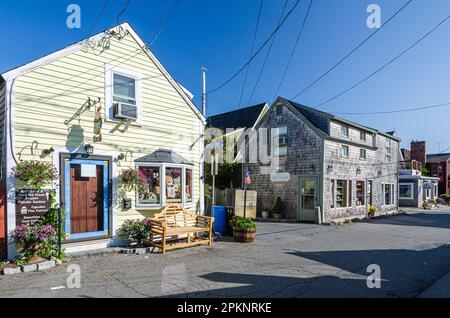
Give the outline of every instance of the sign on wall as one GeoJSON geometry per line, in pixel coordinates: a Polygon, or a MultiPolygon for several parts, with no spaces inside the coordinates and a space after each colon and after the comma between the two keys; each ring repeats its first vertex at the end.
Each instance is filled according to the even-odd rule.
{"type": "Polygon", "coordinates": [[[33,189],[20,189],[16,191],[16,225],[31,225],[39,220],[47,213],[51,206],[50,199],[50,190],[43,190],[41,191],[33,189]]]}
{"type": "MultiPolygon", "coordinates": [[[[247,190],[246,207],[246,217],[249,218],[256,218],[257,210],[257,193],[258,192],[254,191],[247,190]]],[[[242,190],[236,190],[235,201],[235,215],[243,217],[244,215],[244,200],[245,192],[242,190]]]]}

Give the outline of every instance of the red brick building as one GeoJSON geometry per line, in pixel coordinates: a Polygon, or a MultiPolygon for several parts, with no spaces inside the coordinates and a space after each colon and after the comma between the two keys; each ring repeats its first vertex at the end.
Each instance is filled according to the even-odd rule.
{"type": "Polygon", "coordinates": [[[426,167],[430,172],[430,176],[439,178],[439,194],[450,194],[450,153],[440,153],[438,154],[433,154],[427,155],[426,167]]]}

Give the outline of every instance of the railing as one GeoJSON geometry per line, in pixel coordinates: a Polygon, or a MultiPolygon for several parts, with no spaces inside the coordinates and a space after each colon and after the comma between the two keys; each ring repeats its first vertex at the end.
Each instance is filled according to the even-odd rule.
{"type": "Polygon", "coordinates": [[[418,171],[422,170],[423,166],[424,165],[420,162],[415,160],[410,160],[412,161],[400,161],[399,164],[399,168],[401,169],[410,170],[414,170],[418,171]]]}

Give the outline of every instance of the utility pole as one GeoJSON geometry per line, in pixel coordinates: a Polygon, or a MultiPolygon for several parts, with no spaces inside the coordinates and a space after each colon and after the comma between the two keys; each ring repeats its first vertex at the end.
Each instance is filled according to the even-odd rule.
{"type": "Polygon", "coordinates": [[[206,116],[206,75],[207,69],[204,67],[202,67],[203,82],[203,86],[202,103],[202,113],[205,118],[206,116]]]}

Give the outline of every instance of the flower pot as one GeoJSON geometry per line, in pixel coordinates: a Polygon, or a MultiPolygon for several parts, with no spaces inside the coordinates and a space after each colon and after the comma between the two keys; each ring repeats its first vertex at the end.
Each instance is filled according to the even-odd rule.
{"type": "Polygon", "coordinates": [[[262,211],[262,218],[267,219],[269,216],[269,212],[267,211],[262,211]]]}
{"type": "Polygon", "coordinates": [[[244,243],[251,243],[255,241],[256,235],[256,228],[248,228],[238,229],[234,227],[233,228],[233,236],[236,241],[244,243]]]}

